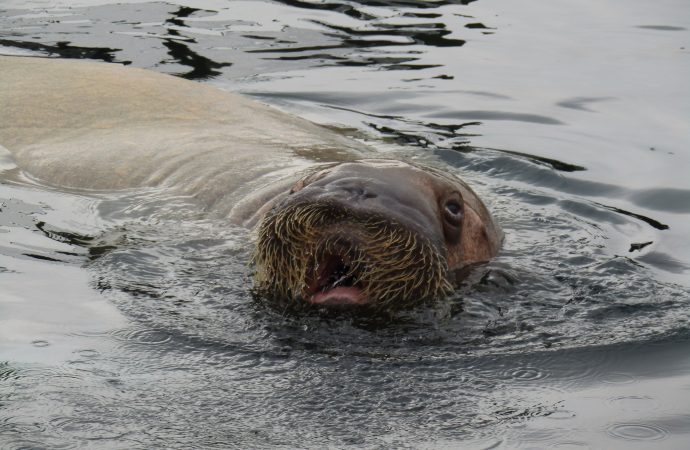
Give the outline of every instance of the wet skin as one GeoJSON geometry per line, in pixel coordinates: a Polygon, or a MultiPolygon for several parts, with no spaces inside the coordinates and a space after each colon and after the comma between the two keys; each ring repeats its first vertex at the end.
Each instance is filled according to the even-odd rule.
{"type": "MultiPolygon", "coordinates": [[[[299,180],[286,195],[275,201],[266,221],[272,226],[270,217],[297,208],[309,210],[315,205],[321,205],[318,214],[338,216],[318,224],[317,229],[296,238],[285,235],[283,231],[273,233],[260,231],[260,239],[294,242],[287,252],[292,255],[285,265],[303,264],[306,274],[288,295],[311,303],[327,305],[375,305],[383,301],[377,295],[386,286],[376,286],[377,281],[363,281],[373,265],[394,267],[388,276],[401,276],[400,260],[406,257],[420,274],[419,280],[411,280],[429,284],[442,283],[435,278],[446,276],[450,272],[489,259],[497,253],[501,240],[501,232],[476,194],[463,182],[451,175],[435,169],[389,160],[364,160],[333,165],[299,180]],[[379,229],[383,233],[406,233],[407,239],[423,242],[424,246],[396,247],[398,251],[368,247],[379,229]],[[427,258],[440,263],[442,273],[431,276],[429,280],[422,278],[427,258]],[[368,252],[384,254],[383,261],[368,261],[368,252]],[[312,259],[294,257],[305,253],[316,255],[312,259]],[[374,221],[374,232],[365,230],[374,221]],[[418,255],[402,255],[419,251],[418,255]],[[355,265],[353,258],[362,262],[355,265]],[[327,251],[320,249],[329,244],[327,251]]],[[[396,299],[394,305],[409,305],[427,295],[442,293],[442,289],[427,291],[421,287],[400,290],[409,298],[396,299]]],[[[269,277],[281,279],[283,270],[274,270],[269,277]]],[[[290,220],[299,223],[301,215],[296,213],[290,220]]],[[[377,267],[377,272],[383,272],[386,267],[377,267]]],[[[387,298],[386,306],[394,304],[387,298]]],[[[264,243],[260,241],[260,252],[264,243]]]]}

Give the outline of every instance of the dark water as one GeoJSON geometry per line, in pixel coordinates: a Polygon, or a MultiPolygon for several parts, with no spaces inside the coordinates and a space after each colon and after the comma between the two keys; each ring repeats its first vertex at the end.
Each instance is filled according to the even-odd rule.
{"type": "Polygon", "coordinates": [[[9,159],[0,154],[0,448],[440,448],[683,448],[690,446],[690,132],[689,43],[690,11],[683,0],[518,3],[505,0],[451,1],[233,1],[117,2],[87,0],[81,3],[6,0],[0,4],[1,51],[122,62],[236,90],[318,122],[335,125],[373,144],[384,156],[441,160],[478,189],[504,228],[506,239],[501,256],[475,272],[452,298],[386,322],[360,319],[284,316],[253,301],[249,294],[248,233],[219,221],[200,218],[193,208],[156,192],[134,192],[96,197],[45,187],[16,170],[9,159]]]}

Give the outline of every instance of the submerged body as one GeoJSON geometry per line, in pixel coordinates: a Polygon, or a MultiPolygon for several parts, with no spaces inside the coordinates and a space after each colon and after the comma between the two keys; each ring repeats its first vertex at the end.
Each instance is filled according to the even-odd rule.
{"type": "Polygon", "coordinates": [[[464,182],[439,170],[393,161],[371,159],[375,154],[365,146],[309,122],[237,95],[204,85],[148,71],[109,64],[54,59],[0,56],[0,144],[10,151],[21,169],[48,184],[87,190],[113,190],[160,186],[196,200],[209,214],[228,218],[232,223],[257,228],[256,286],[264,295],[327,305],[368,305],[379,309],[406,306],[446,294],[451,288],[449,271],[492,258],[500,247],[501,233],[479,198],[464,182]]]}

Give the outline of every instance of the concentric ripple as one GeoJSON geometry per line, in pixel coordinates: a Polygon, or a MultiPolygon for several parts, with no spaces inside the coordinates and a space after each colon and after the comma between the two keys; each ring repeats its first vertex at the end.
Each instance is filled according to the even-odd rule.
{"type": "Polygon", "coordinates": [[[613,437],[624,440],[631,441],[656,441],[661,440],[667,437],[668,431],[658,426],[639,423],[622,423],[620,424],[614,424],[607,428],[607,433],[613,437]]]}
{"type": "Polygon", "coordinates": [[[171,340],[170,334],[163,331],[143,328],[127,328],[113,331],[111,334],[115,339],[125,343],[131,343],[149,345],[159,345],[167,343],[171,340]]]}
{"type": "Polygon", "coordinates": [[[535,381],[544,379],[549,377],[549,373],[538,368],[532,367],[520,367],[516,368],[509,369],[502,374],[504,378],[511,379],[519,381],[535,381]]]}
{"type": "Polygon", "coordinates": [[[619,396],[608,399],[608,404],[620,410],[627,412],[643,412],[647,413],[658,409],[659,405],[652,397],[641,395],[632,395],[628,396],[619,396]]]}

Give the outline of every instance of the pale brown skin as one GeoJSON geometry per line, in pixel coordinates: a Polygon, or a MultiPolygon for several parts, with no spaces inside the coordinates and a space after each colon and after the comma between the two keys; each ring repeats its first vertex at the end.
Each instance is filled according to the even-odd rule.
{"type": "Polygon", "coordinates": [[[0,144],[10,151],[19,168],[44,183],[77,189],[109,191],[147,187],[165,187],[173,195],[186,195],[212,216],[228,218],[230,222],[254,228],[269,211],[296,197],[330,198],[350,202],[352,208],[386,215],[428,237],[442,252],[451,270],[490,259],[500,248],[501,232],[476,194],[462,181],[442,171],[393,161],[367,159],[377,155],[371,148],[329,130],[244,97],[206,85],[148,71],[110,64],[58,59],[0,56],[0,144]],[[369,192],[369,196],[358,195],[359,190],[369,192]],[[323,168],[327,161],[335,163],[323,168]]]}
{"type": "Polygon", "coordinates": [[[20,169],[51,185],[78,189],[111,191],[147,187],[166,187],[172,194],[189,196],[212,216],[229,218],[239,224],[253,213],[261,199],[257,194],[278,183],[287,183],[295,174],[319,161],[347,161],[370,156],[373,152],[368,147],[332,131],[237,94],[208,85],[150,71],[114,64],[68,59],[0,56],[0,144],[9,150],[20,169]]]}

